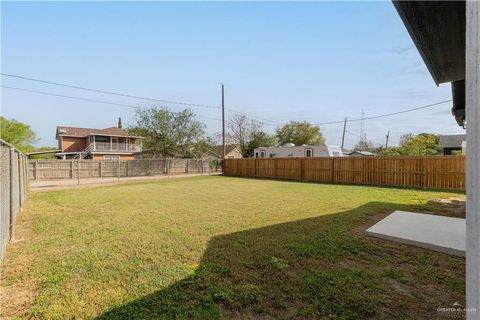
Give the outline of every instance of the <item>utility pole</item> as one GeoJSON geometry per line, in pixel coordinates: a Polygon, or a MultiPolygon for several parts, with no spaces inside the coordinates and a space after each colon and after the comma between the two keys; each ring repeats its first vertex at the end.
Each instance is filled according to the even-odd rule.
{"type": "Polygon", "coordinates": [[[346,131],[347,117],[345,117],[344,125],[343,130],[342,141],[341,145],[342,151],[344,147],[345,135],[346,131]]]}
{"type": "Polygon", "coordinates": [[[389,132],[391,131],[388,130],[386,137],[385,149],[387,149],[388,145],[389,137],[389,132]]]}
{"type": "Polygon", "coordinates": [[[362,108],[361,120],[360,127],[360,136],[361,142],[365,142],[366,140],[366,134],[364,130],[364,113],[362,108]]]}
{"type": "Polygon", "coordinates": [[[222,82],[222,143],[223,151],[222,158],[225,158],[226,151],[225,138],[225,117],[224,98],[224,86],[222,82]]]}

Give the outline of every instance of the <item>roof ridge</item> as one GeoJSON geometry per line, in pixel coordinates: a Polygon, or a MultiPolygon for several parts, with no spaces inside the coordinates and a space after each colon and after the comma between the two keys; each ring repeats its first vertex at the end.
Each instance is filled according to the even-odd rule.
{"type": "Polygon", "coordinates": [[[76,136],[80,136],[97,135],[118,136],[129,137],[133,137],[136,135],[132,135],[127,128],[110,127],[98,129],[90,128],[74,127],[62,126],[58,126],[56,131],[57,135],[61,135],[70,136],[68,135],[76,136]]]}

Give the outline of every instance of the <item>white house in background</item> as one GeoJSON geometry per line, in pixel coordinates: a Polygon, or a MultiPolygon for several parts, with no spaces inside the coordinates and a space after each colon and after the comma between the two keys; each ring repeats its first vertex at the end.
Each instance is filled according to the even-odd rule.
{"type": "Polygon", "coordinates": [[[309,145],[296,146],[293,144],[287,144],[280,147],[261,147],[254,149],[254,158],[286,158],[321,157],[344,157],[342,150],[339,146],[325,145],[307,146],[309,145]]]}

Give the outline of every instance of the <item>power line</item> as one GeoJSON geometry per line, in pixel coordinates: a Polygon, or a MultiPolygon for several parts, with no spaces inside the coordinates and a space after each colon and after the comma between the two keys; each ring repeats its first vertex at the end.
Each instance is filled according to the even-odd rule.
{"type": "MultiPolygon", "coordinates": [[[[70,88],[99,93],[106,94],[114,95],[124,97],[165,103],[188,106],[193,107],[200,107],[214,109],[221,109],[221,106],[191,103],[162,99],[153,98],[134,95],[128,94],[99,89],[91,88],[63,83],[50,81],[34,78],[19,75],[4,73],[0,73],[3,76],[36,82],[52,85],[70,88]]],[[[282,125],[282,123],[258,117],[253,115],[238,111],[234,109],[230,108],[225,108],[225,110],[238,114],[242,114],[251,118],[255,118],[265,123],[266,122],[278,125],[282,125]]]]}
{"type": "Polygon", "coordinates": [[[242,112],[239,112],[229,108],[226,108],[224,109],[234,114],[243,115],[247,117],[256,119],[263,123],[265,125],[275,126],[279,126],[284,125],[284,123],[266,119],[246,113],[242,112]]]}
{"type": "MultiPolygon", "coordinates": [[[[376,119],[391,116],[410,112],[435,106],[454,101],[451,99],[447,100],[446,100],[435,103],[430,104],[417,107],[409,109],[396,112],[379,115],[375,116],[358,118],[356,119],[347,120],[347,122],[356,122],[366,120],[376,119]]],[[[314,125],[322,125],[335,124],[344,123],[344,119],[340,121],[333,121],[329,122],[317,123],[314,125]]]]}
{"type": "MultiPolygon", "coordinates": [[[[53,85],[89,91],[106,94],[116,95],[119,96],[144,100],[152,101],[196,107],[202,107],[216,109],[221,109],[220,106],[190,103],[177,101],[145,97],[103,90],[84,87],[39,79],[5,73],[0,73],[0,75],[10,77],[53,85]]],[[[356,122],[365,120],[369,120],[387,117],[400,114],[406,113],[439,105],[454,101],[451,99],[435,103],[412,108],[406,110],[374,116],[347,120],[347,122],[356,122]]],[[[274,126],[283,125],[284,123],[262,118],[242,112],[240,112],[230,108],[224,108],[232,113],[241,114],[262,121],[263,124],[269,126],[274,126]]],[[[58,94],[44,93],[38,91],[35,93],[45,94],[54,96],[65,97],[81,100],[95,102],[99,102],[98,100],[85,98],[66,96],[58,94]]],[[[313,125],[324,125],[345,123],[343,119],[339,121],[335,121],[316,123],[313,125]]],[[[27,89],[9,87],[10,89],[26,91],[30,91],[27,89]]],[[[133,107],[128,105],[111,103],[106,103],[125,107],[133,107]]],[[[30,92],[34,92],[32,89],[30,92]]]]}
{"type": "Polygon", "coordinates": [[[195,115],[195,117],[203,119],[212,120],[220,122],[222,121],[222,119],[211,117],[201,116],[195,115]]]}
{"type": "MultiPolygon", "coordinates": [[[[91,102],[116,106],[129,108],[134,109],[142,109],[142,107],[138,106],[131,105],[111,102],[107,101],[80,97],[53,93],[28,89],[1,85],[2,88],[26,92],[51,96],[59,97],[91,102]]],[[[195,115],[195,117],[200,118],[206,119],[210,120],[221,121],[221,119],[210,117],[201,116],[195,115]]]]}
{"type": "Polygon", "coordinates": [[[144,100],[151,101],[161,102],[165,103],[182,105],[194,107],[201,107],[208,108],[219,109],[222,107],[218,106],[190,103],[177,101],[145,97],[128,94],[121,93],[103,90],[72,85],[56,82],[49,81],[38,79],[17,75],[4,73],[0,73],[3,76],[11,77],[31,81],[38,82],[46,84],[59,86],[81,90],[113,95],[144,100]]]}
{"type": "MultiPolygon", "coordinates": [[[[0,87],[7,89],[32,93],[50,96],[65,98],[96,103],[104,104],[135,109],[142,109],[142,107],[138,106],[131,105],[112,102],[101,100],[86,98],[75,96],[66,95],[34,90],[9,86],[1,85],[0,87]]],[[[222,119],[211,117],[201,116],[195,115],[196,118],[211,120],[222,122],[222,119]]],[[[347,133],[356,137],[362,138],[361,136],[352,132],[348,130],[344,129],[346,133],[347,133]]],[[[370,140],[380,145],[382,144],[372,140],[370,140]]],[[[348,121],[350,120],[345,119],[343,122],[348,121]]],[[[434,105],[429,105],[432,106],[434,105]]],[[[366,119],[368,118],[363,118],[366,119]]]]}
{"type": "Polygon", "coordinates": [[[58,97],[74,99],[78,100],[105,104],[136,109],[138,109],[141,107],[137,106],[124,104],[111,102],[100,100],[93,99],[74,96],[65,95],[46,92],[22,88],[6,86],[5,85],[1,85],[2,88],[4,88],[12,90],[22,91],[26,92],[39,94],[58,97]]]}
{"type": "MultiPolygon", "coordinates": [[[[366,120],[369,120],[381,118],[412,112],[414,111],[428,108],[447,103],[454,101],[451,99],[447,99],[449,100],[445,100],[438,102],[430,104],[412,108],[396,112],[389,113],[375,116],[367,117],[362,116],[361,118],[356,118],[348,120],[346,122],[362,122],[366,120]]],[[[341,120],[337,121],[334,121],[318,123],[314,123],[313,125],[321,125],[338,124],[345,123],[345,122],[345,120],[341,120]]],[[[265,124],[268,125],[281,125],[286,124],[274,121],[266,120],[271,122],[273,124],[265,124]]]]}
{"type": "MultiPolygon", "coordinates": [[[[353,136],[360,138],[360,140],[364,139],[364,137],[360,136],[362,135],[356,134],[347,130],[345,130],[347,133],[353,136]]],[[[375,141],[370,139],[368,139],[372,142],[379,145],[383,145],[384,144],[377,142],[379,141],[375,141]]]]}
{"type": "MultiPolygon", "coordinates": [[[[375,119],[387,117],[419,110],[432,107],[443,104],[448,103],[454,101],[451,99],[447,99],[449,100],[445,100],[438,102],[430,104],[412,108],[409,109],[396,112],[379,115],[375,116],[367,117],[363,117],[354,119],[347,120],[347,122],[362,122],[366,120],[370,120],[375,119]]],[[[318,126],[322,125],[337,124],[345,123],[345,120],[341,120],[339,121],[334,121],[318,123],[314,123],[313,125],[318,125],[318,126]]]]}
{"type": "MultiPolygon", "coordinates": [[[[13,90],[26,92],[44,95],[78,100],[104,104],[135,109],[140,109],[143,107],[138,106],[112,102],[101,100],[86,98],[75,96],[59,94],[48,92],[28,89],[1,85],[2,88],[13,90]]],[[[222,121],[221,119],[210,117],[200,116],[196,115],[196,117],[205,119],[218,121],[222,121]]]]}

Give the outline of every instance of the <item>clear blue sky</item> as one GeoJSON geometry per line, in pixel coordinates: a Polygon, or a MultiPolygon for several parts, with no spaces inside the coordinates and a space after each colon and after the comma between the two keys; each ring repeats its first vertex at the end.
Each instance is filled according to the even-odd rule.
{"type": "MultiPolygon", "coordinates": [[[[435,85],[391,3],[387,2],[226,3],[218,2],[191,3],[135,2],[56,2],[45,3],[2,2],[1,37],[1,72],[65,83],[156,98],[216,105],[220,104],[220,82],[226,85],[226,106],[275,121],[305,120],[315,123],[360,117],[363,109],[366,117],[402,110],[451,98],[450,84],[435,85]]],[[[134,110],[131,109],[2,89],[2,115],[30,124],[39,137],[38,146],[55,145],[55,126],[62,125],[101,128],[115,125],[120,115],[125,125],[134,124],[134,110]]],[[[434,108],[377,120],[365,121],[367,139],[383,144],[387,130],[391,131],[391,143],[397,144],[400,135],[408,132],[463,133],[450,114],[450,103],[434,108]]],[[[144,101],[97,94],[2,77],[2,85],[18,87],[148,107],[151,103],[144,101]]],[[[321,126],[328,144],[340,144],[343,124],[321,126]]],[[[350,123],[345,146],[353,146],[358,140],[360,123],[350,123]]],[[[218,109],[192,108],[200,116],[220,118],[218,109]]],[[[208,133],[220,132],[221,123],[214,120],[205,120],[208,133]]],[[[164,104],[174,110],[180,110],[181,106],[164,104]]],[[[272,133],[275,127],[264,126],[272,133]]]]}

